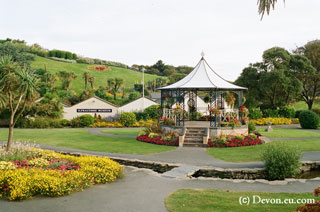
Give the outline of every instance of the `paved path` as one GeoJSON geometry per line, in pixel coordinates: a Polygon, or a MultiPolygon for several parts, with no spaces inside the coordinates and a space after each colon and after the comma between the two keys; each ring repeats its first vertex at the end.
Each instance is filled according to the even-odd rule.
{"type": "Polygon", "coordinates": [[[209,180],[189,179],[179,180],[157,176],[143,170],[139,170],[130,168],[125,168],[126,172],[124,178],[107,185],[97,185],[83,191],[74,193],[70,195],[57,198],[46,198],[36,197],[30,200],[19,202],[9,202],[5,200],[0,200],[0,211],[7,212],[55,212],[59,211],[66,212],[145,212],[167,212],[164,201],[167,196],[178,189],[214,189],[223,190],[273,192],[312,192],[314,188],[320,184],[320,181],[307,181],[306,183],[296,182],[291,182],[285,185],[271,185],[259,182],[234,182],[223,180],[209,180]]]}

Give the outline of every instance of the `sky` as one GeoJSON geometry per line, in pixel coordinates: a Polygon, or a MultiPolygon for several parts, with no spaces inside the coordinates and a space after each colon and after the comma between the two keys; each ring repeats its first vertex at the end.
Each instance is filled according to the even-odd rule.
{"type": "Polygon", "coordinates": [[[258,12],[256,0],[160,0],[75,0],[71,1],[63,0],[0,0],[0,39],[11,38],[24,40],[29,44],[37,43],[48,49],[57,49],[71,51],[83,56],[121,62],[128,65],[137,64],[152,65],[160,59],[166,64],[177,66],[186,65],[194,67],[201,58],[200,53],[204,51],[206,60],[214,70],[228,80],[235,80],[249,63],[261,61],[262,53],[267,49],[277,46],[292,50],[313,40],[320,39],[320,28],[318,24],[320,17],[320,0],[288,0],[284,3],[278,0],[275,10],[261,20],[258,12]]]}

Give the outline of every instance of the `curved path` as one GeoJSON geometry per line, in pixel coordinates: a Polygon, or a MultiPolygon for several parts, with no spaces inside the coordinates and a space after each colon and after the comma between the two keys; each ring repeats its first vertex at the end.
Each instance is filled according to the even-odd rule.
{"type": "Polygon", "coordinates": [[[254,182],[241,182],[222,180],[181,179],[179,180],[160,177],[147,171],[141,169],[125,168],[126,172],[124,178],[107,185],[96,185],[81,192],[77,192],[70,195],[57,198],[45,198],[37,197],[31,200],[27,200],[20,202],[11,202],[4,200],[0,200],[1,211],[16,212],[54,212],[58,211],[75,212],[115,212],[119,211],[124,212],[167,212],[164,203],[166,196],[178,189],[215,189],[222,190],[245,191],[276,192],[288,192],[292,193],[299,192],[312,192],[314,188],[320,184],[320,180],[309,180],[305,182],[290,182],[284,185],[276,183],[272,185],[256,181],[254,182]]]}

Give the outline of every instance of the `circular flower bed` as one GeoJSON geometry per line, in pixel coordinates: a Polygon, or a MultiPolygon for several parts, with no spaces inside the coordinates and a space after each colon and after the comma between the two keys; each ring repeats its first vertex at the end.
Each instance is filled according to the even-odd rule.
{"type": "Polygon", "coordinates": [[[148,135],[144,135],[142,136],[138,136],[136,139],[139,141],[149,143],[160,145],[177,146],[179,146],[179,137],[168,140],[163,139],[161,136],[153,137],[149,137],[148,135]]]}
{"type": "Polygon", "coordinates": [[[210,138],[208,141],[207,147],[215,147],[222,148],[229,147],[233,147],[250,146],[263,144],[264,142],[260,139],[253,136],[233,136],[235,137],[223,138],[219,137],[212,140],[210,138]]]}
{"type": "Polygon", "coordinates": [[[32,148],[22,149],[13,149],[10,153],[6,152],[0,148],[0,196],[12,200],[18,200],[27,199],[32,196],[38,195],[55,196],[60,196],[72,193],[72,192],[82,190],[94,184],[105,184],[115,180],[123,175],[123,169],[121,165],[107,158],[88,156],[82,156],[78,157],[59,154],[55,152],[32,148]],[[17,157],[21,158],[17,160],[9,160],[17,157]]]}

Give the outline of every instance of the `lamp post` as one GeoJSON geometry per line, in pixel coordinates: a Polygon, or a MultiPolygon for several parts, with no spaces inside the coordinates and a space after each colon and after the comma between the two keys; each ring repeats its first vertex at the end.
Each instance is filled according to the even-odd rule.
{"type": "Polygon", "coordinates": [[[145,69],[143,67],[142,69],[142,95],[143,99],[142,104],[142,110],[144,110],[144,100],[145,96],[144,91],[144,73],[145,69]]]}

